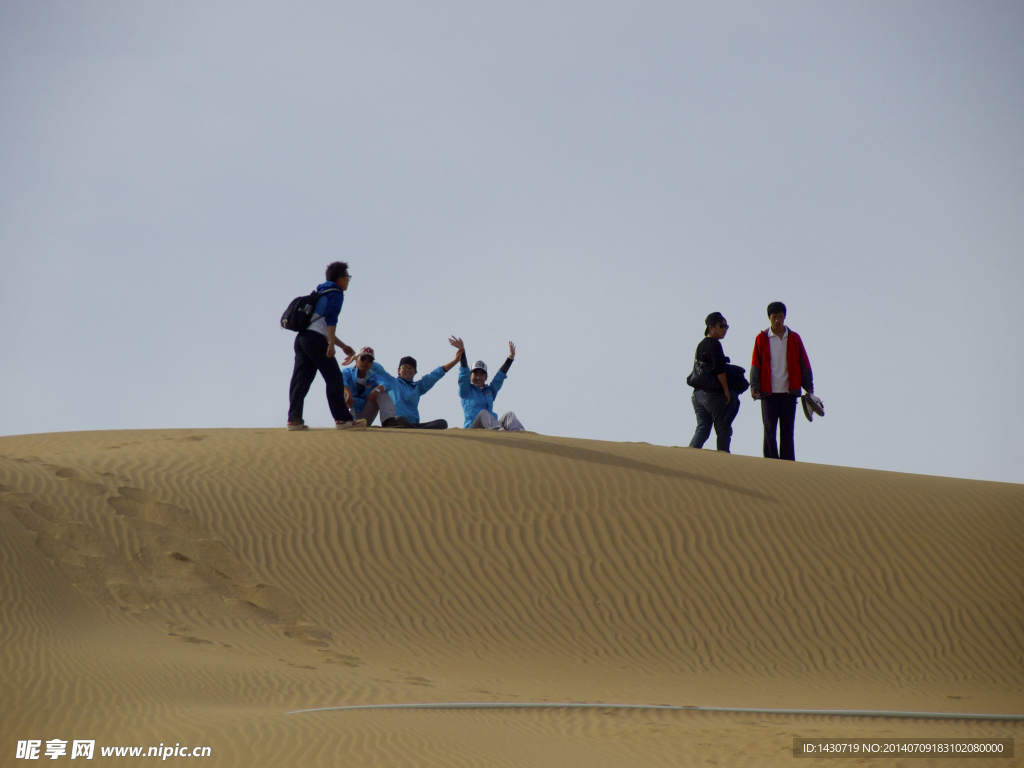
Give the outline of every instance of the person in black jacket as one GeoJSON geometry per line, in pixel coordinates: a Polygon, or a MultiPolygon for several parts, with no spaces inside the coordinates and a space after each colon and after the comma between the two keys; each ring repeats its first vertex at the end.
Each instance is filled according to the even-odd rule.
{"type": "Polygon", "coordinates": [[[689,447],[701,449],[709,437],[713,426],[716,433],[717,450],[729,453],[732,433],[732,424],[739,410],[739,398],[730,392],[726,374],[726,365],[730,359],[725,356],[721,341],[726,335],[729,326],[721,312],[714,312],[706,317],[705,337],[696,348],[695,361],[702,363],[712,376],[705,377],[708,381],[705,388],[695,388],[691,399],[697,420],[697,426],[689,447]]]}

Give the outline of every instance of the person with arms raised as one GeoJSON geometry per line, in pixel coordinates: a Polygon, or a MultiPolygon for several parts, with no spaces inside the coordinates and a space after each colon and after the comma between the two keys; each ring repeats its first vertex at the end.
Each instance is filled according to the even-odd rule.
{"type": "Polygon", "coordinates": [[[449,342],[460,351],[459,391],[465,418],[464,429],[488,429],[515,432],[526,430],[512,411],[506,412],[499,419],[493,409],[494,400],[502,387],[516,354],[515,344],[509,341],[509,356],[488,385],[487,381],[487,367],[484,361],[476,361],[471,368],[468,364],[464,346],[461,339],[453,337],[449,342]]]}
{"type": "Polygon", "coordinates": [[[435,369],[416,381],[417,361],[412,356],[406,356],[400,359],[397,377],[392,376],[379,363],[374,362],[371,369],[378,378],[384,381],[387,387],[387,392],[393,400],[396,414],[394,423],[381,423],[386,427],[394,426],[407,428],[444,429],[448,426],[446,420],[440,419],[421,424],[418,407],[421,396],[425,394],[453,367],[459,362],[461,351],[453,360],[435,369]]]}

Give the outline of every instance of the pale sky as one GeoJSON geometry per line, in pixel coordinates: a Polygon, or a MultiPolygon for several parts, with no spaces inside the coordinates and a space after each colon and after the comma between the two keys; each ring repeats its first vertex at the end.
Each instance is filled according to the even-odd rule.
{"type": "MultiPolygon", "coordinates": [[[[746,368],[769,301],[786,302],[789,326],[803,336],[827,416],[810,424],[797,416],[798,461],[1024,483],[1024,361],[1024,4],[1017,2],[521,2],[510,3],[180,2],[0,1],[0,434],[107,429],[285,427],[294,335],[277,327],[287,301],[316,287],[329,261],[348,260],[353,277],[339,324],[339,337],[354,346],[371,345],[389,371],[408,353],[419,359],[421,374],[452,358],[451,333],[496,370],[514,339],[519,352],[495,409],[515,411],[527,428],[544,434],[683,446],[696,425],[685,380],[708,313],[721,310],[730,323],[725,352],[746,368]]],[[[462,422],[454,370],[421,400],[421,416],[462,422]]],[[[733,453],[761,455],[760,407],[746,395],[734,428],[733,453]]],[[[319,377],[306,400],[307,423],[332,425],[319,377]]]]}

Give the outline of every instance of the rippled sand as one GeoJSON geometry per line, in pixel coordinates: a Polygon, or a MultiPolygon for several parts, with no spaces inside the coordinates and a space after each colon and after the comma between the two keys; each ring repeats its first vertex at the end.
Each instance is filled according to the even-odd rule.
{"type": "MultiPolygon", "coordinates": [[[[98,745],[202,744],[213,748],[209,766],[564,766],[791,765],[793,736],[1017,737],[1018,757],[999,765],[1024,765],[1024,724],[628,710],[289,711],[349,704],[454,701],[646,703],[726,707],[1024,713],[1024,486],[778,462],[687,449],[457,430],[431,432],[219,430],[72,433],[0,438],[0,765],[12,764],[18,739],[95,739],[98,745]]],[[[956,761],[914,760],[906,764],[953,766],[956,761]]],[[[896,767],[900,760],[842,761],[896,767]]]]}

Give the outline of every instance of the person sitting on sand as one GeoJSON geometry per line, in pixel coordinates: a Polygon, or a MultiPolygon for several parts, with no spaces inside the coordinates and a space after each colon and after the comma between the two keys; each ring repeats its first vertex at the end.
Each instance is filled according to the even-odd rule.
{"type": "Polygon", "coordinates": [[[433,429],[446,429],[448,425],[443,418],[423,424],[420,423],[418,404],[421,396],[427,392],[453,367],[460,361],[461,351],[450,362],[438,367],[418,380],[414,380],[417,372],[417,361],[411,355],[401,358],[398,370],[398,377],[391,376],[379,363],[373,362],[371,369],[376,377],[384,381],[387,387],[387,394],[394,400],[396,426],[433,429]]]}
{"type": "Polygon", "coordinates": [[[494,401],[503,384],[515,356],[515,345],[509,341],[509,356],[488,385],[486,362],[476,361],[470,369],[468,364],[463,341],[454,337],[449,342],[458,349],[461,362],[459,376],[459,391],[465,418],[464,429],[491,429],[501,431],[526,431],[512,411],[506,412],[499,419],[493,409],[494,401]]]}
{"type": "Polygon", "coordinates": [[[381,426],[386,427],[398,426],[394,402],[386,390],[386,382],[371,370],[375,359],[374,349],[364,345],[355,356],[355,365],[342,370],[348,407],[352,409],[358,419],[364,420],[367,425],[372,424],[379,412],[381,419],[381,426]]]}
{"type": "Polygon", "coordinates": [[[318,371],[325,380],[329,407],[338,429],[365,428],[367,423],[355,420],[346,405],[343,377],[335,357],[335,346],[339,347],[350,357],[354,350],[336,337],[336,327],[350,279],[347,262],[332,262],[326,269],[326,281],[317,287],[319,296],[308,328],[298,333],[294,344],[295,360],[290,386],[290,400],[287,429],[291,431],[308,430],[303,419],[304,400],[318,371]]]}

